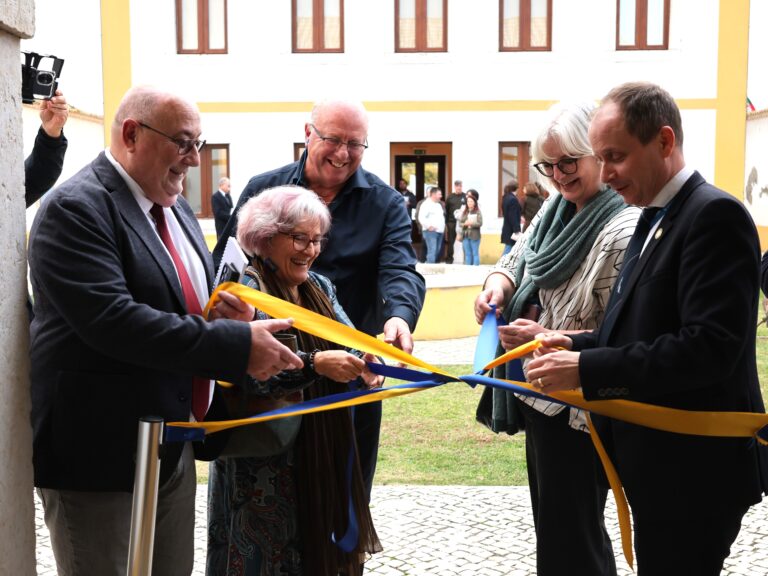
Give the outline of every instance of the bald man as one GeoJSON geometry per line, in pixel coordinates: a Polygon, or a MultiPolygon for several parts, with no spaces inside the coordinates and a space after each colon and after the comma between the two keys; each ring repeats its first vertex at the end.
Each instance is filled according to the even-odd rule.
{"type": "MultiPolygon", "coordinates": [[[[411,246],[411,221],[401,195],[375,175],[363,169],[361,164],[367,145],[368,115],[361,103],[346,101],[324,101],[315,104],[309,120],[304,126],[306,149],[299,161],[251,178],[240,197],[237,208],[266,188],[288,184],[300,185],[311,189],[327,204],[332,216],[332,225],[327,246],[314,262],[311,269],[330,278],[337,287],[339,301],[357,328],[371,335],[384,334],[384,340],[410,353],[413,347],[412,334],[422,308],[425,294],[425,281],[415,268],[416,259],[411,246]]],[[[362,470],[369,496],[375,471],[381,416],[380,402],[355,408],[355,423],[362,470]]],[[[214,260],[218,262],[228,238],[235,234],[237,224],[236,209],[214,251],[214,260]]]]}
{"type": "MultiPolygon", "coordinates": [[[[291,326],[289,321],[242,322],[234,320],[205,321],[199,313],[208,298],[213,276],[212,262],[194,214],[180,193],[187,170],[199,164],[201,122],[195,105],[182,98],[150,87],[138,87],[125,94],[112,124],[110,148],[52,193],[37,214],[30,235],[30,268],[35,316],[31,326],[31,366],[35,480],[44,508],[59,575],[124,575],[127,563],[138,418],[148,415],[162,416],[166,421],[199,420],[219,402],[210,379],[240,382],[249,374],[262,380],[285,368],[301,367],[301,361],[270,334],[291,326]]],[[[169,444],[163,447],[153,564],[154,574],[188,576],[193,567],[195,470],[191,445],[169,444]]]]}

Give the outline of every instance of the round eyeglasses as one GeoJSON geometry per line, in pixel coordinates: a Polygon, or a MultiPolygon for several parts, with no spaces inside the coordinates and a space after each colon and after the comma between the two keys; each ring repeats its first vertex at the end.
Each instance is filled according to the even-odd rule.
{"type": "Polygon", "coordinates": [[[534,164],[534,168],[542,175],[548,177],[554,177],[554,168],[557,167],[562,174],[572,174],[576,172],[578,168],[577,163],[580,158],[567,157],[563,157],[557,163],[541,162],[534,164]]]}
{"type": "Polygon", "coordinates": [[[178,146],[178,151],[179,155],[185,155],[190,153],[194,148],[198,153],[202,149],[206,142],[205,140],[193,139],[195,140],[187,139],[181,139],[170,136],[142,122],[138,122],[139,125],[164,137],[173,143],[178,146]]]}
{"type": "Polygon", "coordinates": [[[324,236],[317,238],[311,239],[308,235],[300,233],[295,234],[280,231],[279,233],[292,238],[294,250],[301,251],[306,250],[310,242],[317,251],[321,251],[327,246],[328,238],[324,236]]]}

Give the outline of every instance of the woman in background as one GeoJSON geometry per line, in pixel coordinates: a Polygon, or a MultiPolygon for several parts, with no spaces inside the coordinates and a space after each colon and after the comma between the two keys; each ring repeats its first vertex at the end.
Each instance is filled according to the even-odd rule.
{"type": "Polygon", "coordinates": [[[466,205],[459,219],[459,223],[462,229],[463,238],[462,243],[464,255],[464,264],[477,266],[480,264],[479,259],[479,249],[481,237],[480,229],[482,226],[482,214],[478,205],[478,200],[479,194],[474,189],[470,189],[467,193],[466,198],[466,205]]]}

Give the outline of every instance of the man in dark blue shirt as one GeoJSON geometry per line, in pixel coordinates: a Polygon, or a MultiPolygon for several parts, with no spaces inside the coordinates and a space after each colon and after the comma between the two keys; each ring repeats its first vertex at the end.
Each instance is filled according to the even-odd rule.
{"type": "MultiPolygon", "coordinates": [[[[377,177],[360,166],[367,143],[368,117],[362,105],[349,102],[322,102],[314,106],[310,122],[305,124],[306,150],[299,161],[252,178],[246,186],[213,254],[217,267],[228,238],[236,233],[238,209],[249,199],[265,189],[284,184],[300,185],[311,189],[328,205],[332,218],[328,244],[315,261],[311,269],[330,278],[337,287],[339,301],[357,328],[371,335],[384,334],[384,340],[410,353],[413,347],[412,334],[423,305],[425,294],[425,280],[416,270],[416,260],[411,245],[411,222],[401,195],[377,177]]],[[[381,417],[381,403],[372,403],[355,408],[355,425],[362,470],[369,496],[375,470],[381,417]]]]}

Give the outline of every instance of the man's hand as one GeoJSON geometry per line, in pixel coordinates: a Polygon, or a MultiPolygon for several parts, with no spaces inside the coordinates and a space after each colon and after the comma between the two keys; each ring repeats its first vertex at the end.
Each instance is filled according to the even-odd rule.
{"type": "Polygon", "coordinates": [[[55,96],[48,100],[43,100],[40,104],[40,116],[43,130],[52,138],[60,138],[64,126],[68,118],[68,106],[65,98],[60,90],[56,90],[55,96]]]}
{"type": "Polygon", "coordinates": [[[397,317],[391,317],[385,322],[383,333],[385,342],[391,344],[409,354],[413,351],[413,339],[408,324],[404,319],[397,317]]]}
{"type": "Polygon", "coordinates": [[[243,321],[253,321],[255,313],[255,308],[238,297],[223,290],[218,293],[219,298],[214,306],[210,309],[208,317],[211,320],[222,318],[243,321]]]}
{"type": "Polygon", "coordinates": [[[546,393],[564,390],[572,390],[580,387],[579,366],[580,353],[570,351],[573,342],[569,337],[553,332],[540,334],[536,338],[542,342],[542,346],[534,352],[534,359],[530,361],[527,367],[527,377],[534,387],[546,393]]]}
{"type": "Polygon", "coordinates": [[[291,327],[293,323],[292,319],[279,320],[275,319],[250,322],[251,330],[251,348],[247,373],[258,380],[265,380],[283,370],[301,369],[303,364],[300,358],[293,353],[285,346],[272,336],[272,333],[285,330],[291,327]]]}

